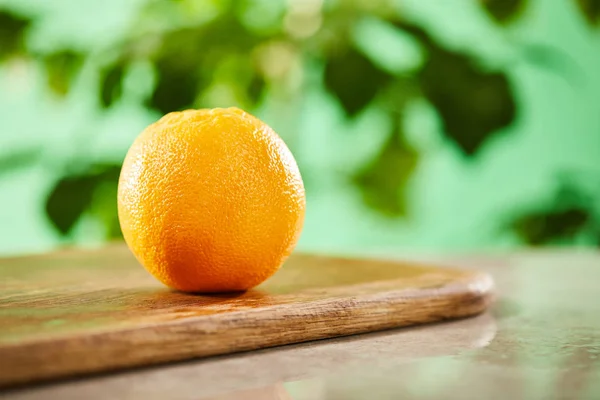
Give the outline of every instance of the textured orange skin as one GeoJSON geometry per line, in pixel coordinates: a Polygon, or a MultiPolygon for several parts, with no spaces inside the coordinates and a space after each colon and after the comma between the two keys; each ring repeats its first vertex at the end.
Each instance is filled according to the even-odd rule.
{"type": "Polygon", "coordinates": [[[246,290],[259,284],[276,272],[295,247],[301,233],[305,211],[305,192],[301,176],[292,154],[276,133],[260,120],[236,108],[205,110],[192,110],[170,113],[144,130],[134,142],[124,161],[118,187],[118,208],[121,227],[128,246],[148,271],[167,286],[186,292],[217,292],[246,290]]]}

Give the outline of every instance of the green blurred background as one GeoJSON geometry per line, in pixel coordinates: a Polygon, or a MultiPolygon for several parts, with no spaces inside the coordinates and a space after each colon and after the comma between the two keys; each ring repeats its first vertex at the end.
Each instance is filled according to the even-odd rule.
{"type": "Polygon", "coordinates": [[[307,216],[300,249],[339,253],[435,251],[465,251],[547,245],[600,246],[600,0],[246,0],[242,1],[196,0],[160,1],[0,0],[0,254],[14,254],[44,251],[61,246],[93,246],[121,238],[116,215],[116,185],[121,161],[132,141],[144,127],[167,112],[188,108],[238,106],[262,118],[284,138],[300,165],[307,190],[307,216]]]}

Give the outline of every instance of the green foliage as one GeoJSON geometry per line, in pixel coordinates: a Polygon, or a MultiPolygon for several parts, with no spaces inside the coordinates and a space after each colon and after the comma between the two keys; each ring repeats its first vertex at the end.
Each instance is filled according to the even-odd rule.
{"type": "Polygon", "coordinates": [[[24,40],[25,33],[31,22],[29,19],[23,18],[7,11],[0,10],[0,61],[15,55],[23,53],[25,51],[24,40]]]}
{"type": "Polygon", "coordinates": [[[158,110],[163,114],[188,108],[192,105],[200,88],[200,76],[197,65],[181,63],[170,57],[166,57],[157,60],[155,66],[158,76],[158,83],[151,97],[150,106],[158,110]]]}
{"type": "MultiPolygon", "coordinates": [[[[58,49],[53,53],[32,57],[44,67],[49,89],[61,96],[69,93],[74,79],[84,62],[102,60],[96,67],[99,76],[97,97],[103,110],[115,106],[123,95],[125,77],[129,67],[139,61],[151,63],[155,74],[154,84],[144,106],[164,114],[185,108],[224,105],[213,103],[226,102],[252,110],[258,108],[266,97],[285,92],[285,101],[300,99],[306,85],[322,85],[338,100],[350,124],[365,110],[373,106],[384,112],[394,127],[384,144],[370,161],[349,171],[347,177],[362,194],[365,205],[385,216],[406,216],[406,186],[418,163],[419,154],[407,141],[402,130],[405,107],[412,101],[425,98],[441,118],[445,138],[456,145],[466,157],[473,157],[495,135],[500,135],[516,118],[516,106],[512,85],[504,71],[484,69],[473,54],[449,48],[421,26],[409,24],[384,2],[330,2],[322,9],[323,25],[316,35],[303,39],[286,32],[284,9],[272,13],[265,25],[256,11],[271,5],[267,1],[260,7],[248,2],[221,2],[212,17],[186,15],[201,10],[193,1],[150,2],[132,26],[131,33],[105,54],[82,54],[69,49],[58,49]],[[364,49],[358,50],[350,33],[365,15],[415,39],[424,54],[424,63],[414,71],[384,70],[370,58],[364,49]],[[309,65],[322,67],[323,76],[300,85],[286,85],[293,73],[292,65],[299,68],[309,65]],[[214,91],[225,86],[233,95],[214,100],[214,91]],[[136,28],[149,18],[151,22],[147,32],[136,28]]],[[[61,235],[69,236],[82,215],[93,216],[105,226],[108,238],[120,236],[115,202],[119,165],[92,165],[78,174],[68,174],[57,180],[48,196],[45,207],[48,218],[61,235]]],[[[593,219],[582,205],[577,204],[533,211],[516,219],[511,227],[528,243],[545,243],[557,237],[566,237],[588,226],[593,219]]],[[[0,10],[0,60],[25,52],[25,34],[32,21],[0,10]]],[[[533,64],[551,68],[568,77],[578,74],[573,64],[564,55],[543,46],[530,45],[522,50],[533,64]]],[[[529,2],[525,0],[480,0],[480,5],[490,18],[501,25],[514,20],[525,10],[529,2]]],[[[0,160],[0,172],[14,165],[23,165],[36,161],[37,150],[25,151],[0,160]]],[[[588,21],[597,25],[600,13],[600,0],[576,0],[588,21]]]]}
{"type": "Polygon", "coordinates": [[[511,124],[515,118],[516,106],[512,89],[505,73],[498,71],[487,71],[477,65],[476,60],[469,55],[446,49],[437,43],[422,29],[416,26],[401,22],[396,25],[417,37],[428,52],[427,61],[416,75],[422,92],[427,99],[437,110],[443,122],[445,135],[452,141],[468,156],[474,155],[487,140],[501,129],[511,124]]]}
{"type": "Polygon", "coordinates": [[[62,178],[56,183],[46,201],[45,212],[54,226],[63,235],[67,235],[72,229],[81,216],[91,203],[93,192],[95,185],[90,177],[68,176],[62,178]]]}
{"type": "Polygon", "coordinates": [[[592,197],[570,183],[564,183],[548,204],[518,212],[508,227],[519,236],[524,242],[534,246],[556,244],[570,243],[578,239],[589,244],[600,245],[600,216],[595,209],[592,197]]]}
{"type": "Polygon", "coordinates": [[[74,77],[81,67],[84,60],[84,55],[70,50],[64,50],[42,56],[42,61],[46,71],[48,87],[56,94],[60,96],[66,95],[69,91],[74,77]]]}
{"type": "Polygon", "coordinates": [[[87,212],[92,211],[100,212],[105,223],[110,222],[107,226],[110,237],[115,235],[114,221],[116,221],[116,190],[120,169],[119,165],[93,165],[78,174],[70,174],[61,178],[55,183],[46,200],[45,209],[48,218],[61,235],[68,236],[71,232],[82,215],[87,212]],[[110,207],[94,207],[94,200],[100,197],[104,203],[106,196],[102,196],[107,192],[111,193],[110,207]],[[110,216],[103,215],[107,210],[110,216]]]}
{"type": "Polygon", "coordinates": [[[100,180],[94,191],[94,195],[88,213],[100,221],[105,228],[105,237],[108,239],[118,239],[122,238],[122,233],[120,227],[118,216],[117,201],[116,202],[118,185],[116,183],[118,180],[118,174],[120,170],[120,166],[107,166],[108,170],[105,179],[100,180]]]}
{"type": "Polygon", "coordinates": [[[365,204],[387,216],[395,217],[407,215],[405,196],[406,184],[417,164],[418,154],[405,142],[399,121],[392,131],[387,141],[376,158],[371,161],[367,166],[356,174],[354,181],[361,190],[365,204]]]}
{"type": "Polygon", "coordinates": [[[371,103],[380,90],[390,83],[392,78],[389,74],[375,66],[370,60],[353,48],[350,48],[340,54],[333,54],[326,62],[324,77],[324,82],[327,89],[335,95],[346,112],[350,116],[354,116],[371,103]]]}
{"type": "Polygon", "coordinates": [[[12,173],[29,166],[40,158],[42,151],[41,147],[34,146],[11,150],[11,154],[6,154],[0,155],[0,177],[4,174],[12,173]]]}
{"type": "Polygon", "coordinates": [[[238,85],[244,81],[243,74],[252,77],[246,88],[249,98],[255,102],[260,96],[265,83],[256,73],[253,66],[249,61],[251,52],[261,41],[255,34],[245,28],[235,16],[230,14],[226,14],[206,25],[195,28],[185,28],[166,33],[162,39],[162,44],[157,52],[151,55],[157,74],[158,82],[150,100],[149,105],[164,114],[170,112],[192,107],[199,95],[205,91],[216,78],[215,73],[224,62],[229,58],[237,56],[246,62],[242,71],[238,85]]]}
{"type": "Polygon", "coordinates": [[[553,209],[540,211],[525,215],[514,222],[513,229],[523,240],[532,245],[551,244],[566,240],[572,240],[575,235],[587,224],[590,219],[588,210],[576,207],[572,207],[564,209],[553,209]]]}
{"type": "Polygon", "coordinates": [[[482,2],[483,8],[493,19],[499,23],[506,23],[515,19],[524,9],[527,1],[523,0],[479,0],[482,2]]]}
{"type": "Polygon", "coordinates": [[[598,25],[600,21],[600,0],[575,0],[580,9],[583,15],[590,24],[594,25],[598,25]]]}
{"type": "Polygon", "coordinates": [[[543,44],[533,43],[527,43],[520,46],[521,54],[522,58],[530,64],[557,74],[573,85],[581,84],[581,77],[584,75],[578,63],[567,53],[555,47],[543,44]]]}
{"type": "Polygon", "coordinates": [[[103,71],[102,70],[100,86],[100,99],[102,107],[109,107],[121,97],[122,93],[123,78],[125,70],[124,62],[120,61],[103,71]]]}
{"type": "Polygon", "coordinates": [[[511,124],[515,117],[516,107],[511,87],[505,74],[501,72],[486,72],[475,66],[474,61],[465,55],[446,50],[432,44],[429,48],[429,58],[424,67],[419,74],[419,79],[423,93],[438,111],[444,123],[445,133],[452,141],[456,143],[465,154],[472,155],[476,153],[486,140],[501,129],[511,124]]]}
{"type": "Polygon", "coordinates": [[[265,91],[266,87],[266,82],[263,76],[259,74],[255,74],[252,78],[250,82],[247,87],[247,92],[249,101],[253,104],[256,104],[260,102],[265,91]]]}
{"type": "Polygon", "coordinates": [[[200,29],[184,29],[168,33],[163,39],[163,43],[158,53],[153,56],[153,61],[157,75],[157,84],[151,97],[149,105],[164,114],[173,111],[177,111],[191,106],[199,92],[207,86],[207,82],[202,83],[201,69],[207,49],[202,46],[203,42],[200,29]]]}

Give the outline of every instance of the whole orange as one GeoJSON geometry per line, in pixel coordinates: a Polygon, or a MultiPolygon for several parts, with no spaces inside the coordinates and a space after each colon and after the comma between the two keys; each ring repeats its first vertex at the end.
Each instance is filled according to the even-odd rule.
{"type": "Polygon", "coordinates": [[[119,182],[118,195],[119,220],[126,242],[137,258],[151,274],[169,287],[188,292],[213,292],[246,290],[259,284],[275,273],[292,251],[299,238],[305,214],[305,191],[300,173],[293,156],[282,140],[270,127],[250,114],[235,108],[193,110],[170,113],[145,129],[134,142],[125,158],[119,182]]]}

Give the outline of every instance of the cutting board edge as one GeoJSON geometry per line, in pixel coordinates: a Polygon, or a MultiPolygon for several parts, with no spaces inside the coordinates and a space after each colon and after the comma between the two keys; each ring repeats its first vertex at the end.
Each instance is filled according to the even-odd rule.
{"type": "Polygon", "coordinates": [[[402,289],[356,296],[342,296],[337,298],[317,300],[301,304],[284,304],[250,311],[252,318],[240,318],[239,312],[232,312],[225,315],[196,317],[147,326],[140,328],[96,333],[78,338],[55,339],[50,347],[47,342],[28,343],[0,348],[0,358],[13,367],[0,375],[0,388],[12,387],[31,383],[112,371],[267,348],[324,339],[474,316],[486,310],[494,299],[494,285],[490,275],[478,272],[466,276],[461,280],[442,287],[429,289],[429,294],[420,293],[416,296],[407,296],[407,289],[402,289]],[[93,358],[85,358],[85,349],[95,343],[103,343],[106,349],[99,358],[97,352],[93,358]],[[66,351],[71,353],[70,357],[60,357],[66,351]],[[170,347],[176,348],[176,352],[165,351],[170,347]],[[156,352],[157,347],[163,351],[156,352]],[[166,342],[165,335],[170,337],[166,342]],[[72,356],[80,354],[80,358],[72,356]]]}

